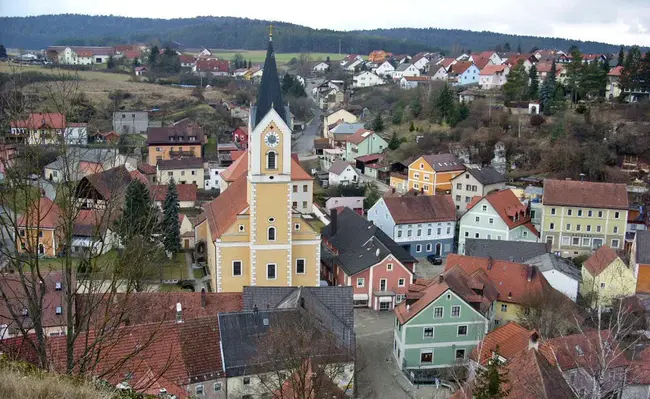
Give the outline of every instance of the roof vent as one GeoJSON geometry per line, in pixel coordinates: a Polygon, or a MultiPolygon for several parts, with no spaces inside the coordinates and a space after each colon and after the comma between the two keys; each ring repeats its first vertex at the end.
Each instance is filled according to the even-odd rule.
{"type": "Polygon", "coordinates": [[[379,257],[380,253],[380,249],[378,247],[375,252],[375,256],[378,257],[379,257]]]}
{"type": "Polygon", "coordinates": [[[176,307],[176,322],[178,323],[182,323],[183,319],[182,318],[182,306],[180,302],[177,302],[176,307]]]}
{"type": "Polygon", "coordinates": [[[264,318],[263,321],[263,325],[265,326],[269,326],[269,320],[268,318],[264,318]]]}

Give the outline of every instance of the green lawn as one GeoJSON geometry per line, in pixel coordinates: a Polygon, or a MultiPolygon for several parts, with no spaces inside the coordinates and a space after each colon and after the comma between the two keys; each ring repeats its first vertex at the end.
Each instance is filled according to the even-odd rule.
{"type": "Polygon", "coordinates": [[[305,219],[310,226],[315,229],[316,232],[320,233],[323,227],[325,227],[325,225],[323,222],[316,218],[312,219],[305,219]]]}
{"type": "Polygon", "coordinates": [[[181,280],[191,278],[187,274],[187,268],[184,255],[183,253],[177,253],[170,261],[165,255],[164,260],[161,260],[163,271],[162,276],[163,280],[169,280],[176,279],[181,280]]]}
{"type": "Polygon", "coordinates": [[[216,154],[217,152],[217,138],[212,136],[211,137],[210,136],[206,145],[204,145],[204,152],[206,155],[211,154],[216,154]]]}
{"type": "Polygon", "coordinates": [[[193,269],[193,276],[195,280],[200,280],[205,276],[203,270],[201,269],[193,269]]]}
{"type": "Polygon", "coordinates": [[[3,186],[0,199],[3,203],[3,207],[19,214],[24,213],[28,206],[40,198],[38,187],[24,184],[21,184],[17,186],[3,186]]]}
{"type": "MultiPolygon", "coordinates": [[[[0,72],[9,73],[17,73],[31,71],[38,72],[44,74],[67,75],[78,75],[79,78],[83,80],[97,80],[115,82],[126,82],[130,80],[131,76],[127,74],[121,74],[96,71],[78,71],[54,68],[48,68],[36,65],[24,65],[9,63],[0,63],[0,72]]],[[[97,66],[97,69],[105,69],[106,66],[101,67],[97,66]]]]}
{"type": "MultiPolygon", "coordinates": [[[[266,54],[266,50],[229,50],[217,49],[215,50],[211,50],[214,57],[230,60],[234,58],[236,54],[241,54],[244,59],[249,60],[254,63],[259,63],[264,62],[266,54]]],[[[306,53],[313,61],[326,60],[329,55],[331,61],[337,61],[344,58],[346,54],[328,53],[306,53]]],[[[276,61],[280,64],[286,64],[293,58],[299,59],[302,53],[276,53],[276,61]]]]}

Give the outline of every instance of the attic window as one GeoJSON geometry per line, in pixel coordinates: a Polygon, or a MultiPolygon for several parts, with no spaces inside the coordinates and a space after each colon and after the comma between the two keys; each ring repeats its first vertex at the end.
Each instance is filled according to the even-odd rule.
{"type": "Polygon", "coordinates": [[[61,282],[56,282],[55,285],[55,289],[56,291],[60,291],[62,290],[62,286],[61,282]]]}
{"type": "Polygon", "coordinates": [[[58,306],[55,309],[56,316],[57,315],[61,315],[62,313],[62,307],[58,306]]]}

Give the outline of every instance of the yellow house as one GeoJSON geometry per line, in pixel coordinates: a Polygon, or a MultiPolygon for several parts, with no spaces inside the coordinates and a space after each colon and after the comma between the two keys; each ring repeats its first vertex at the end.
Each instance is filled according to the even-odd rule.
{"type": "Polygon", "coordinates": [[[147,132],[148,152],[148,163],[153,166],[157,165],[158,161],[164,160],[184,158],[202,158],[202,145],[206,142],[206,138],[202,129],[199,125],[189,119],[185,118],[169,126],[148,128],[147,132]]]}
{"type": "Polygon", "coordinates": [[[389,181],[390,187],[395,190],[395,192],[402,194],[409,190],[407,189],[408,185],[408,176],[404,174],[393,172],[390,173],[389,181]]]}
{"type": "Polygon", "coordinates": [[[343,109],[340,109],[327,114],[324,116],[323,127],[323,137],[325,138],[329,137],[329,127],[339,121],[342,121],[346,123],[354,123],[358,121],[358,118],[353,114],[343,109]]]}
{"type": "Polygon", "coordinates": [[[456,156],[452,154],[433,154],[421,156],[409,164],[408,173],[408,190],[413,190],[420,191],[426,195],[436,195],[436,193],[450,193],[452,185],[451,180],[460,174],[465,170],[464,166],[456,156]]]}
{"type": "Polygon", "coordinates": [[[34,201],[27,209],[24,214],[20,216],[17,222],[18,232],[18,237],[16,237],[16,248],[18,253],[30,252],[49,257],[55,257],[57,253],[61,248],[59,231],[60,223],[59,217],[61,213],[60,208],[52,201],[46,197],[41,197],[38,201],[34,201]]]}
{"type": "Polygon", "coordinates": [[[582,281],[580,287],[580,293],[585,300],[589,302],[592,307],[599,306],[610,306],[613,299],[633,295],[636,288],[636,279],[633,272],[623,261],[611,247],[603,245],[588,259],[583,263],[582,272],[582,281]]]}
{"type": "Polygon", "coordinates": [[[308,175],[291,155],[291,131],[287,122],[291,116],[284,104],[271,40],[269,42],[263,75],[257,102],[251,109],[249,124],[249,146],[246,157],[247,169],[237,176],[232,176],[233,180],[222,194],[207,205],[197,221],[195,232],[197,243],[205,243],[207,264],[211,277],[212,289],[217,292],[241,292],[245,286],[318,286],[320,281],[320,233],[314,230],[294,207],[292,199],[293,186],[308,175]]]}

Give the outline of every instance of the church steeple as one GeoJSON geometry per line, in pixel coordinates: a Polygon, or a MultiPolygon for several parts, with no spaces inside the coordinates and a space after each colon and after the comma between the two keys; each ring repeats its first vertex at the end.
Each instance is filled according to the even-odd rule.
{"type": "Polygon", "coordinates": [[[272,28],[271,26],[267,51],[260,88],[257,99],[253,127],[257,125],[266,115],[273,108],[285,122],[287,122],[285,105],[282,99],[281,87],[276,63],[272,40],[272,28]]]}

